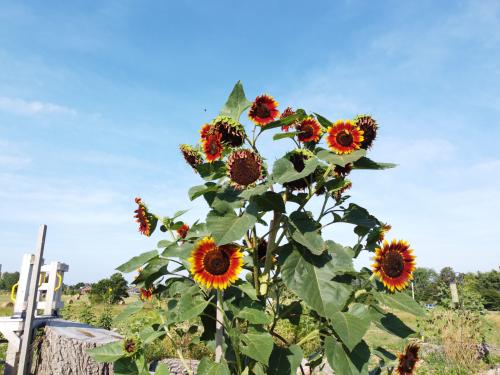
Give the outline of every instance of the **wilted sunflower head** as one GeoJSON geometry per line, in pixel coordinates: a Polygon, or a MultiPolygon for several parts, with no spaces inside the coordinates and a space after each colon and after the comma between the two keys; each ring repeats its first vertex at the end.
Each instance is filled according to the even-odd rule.
{"type": "Polygon", "coordinates": [[[135,213],[134,217],[139,225],[139,232],[144,235],[150,237],[156,227],[158,219],[153,214],[149,213],[146,205],[142,201],[141,197],[136,197],[135,202],[139,207],[134,211],[135,213]]]}
{"type": "Polygon", "coordinates": [[[190,228],[189,227],[187,224],[183,223],[181,227],[179,227],[176,231],[179,237],[183,239],[186,238],[188,232],[190,228]]]}
{"type": "Polygon", "coordinates": [[[243,127],[241,124],[230,117],[220,115],[215,118],[211,123],[213,130],[221,134],[221,139],[223,143],[228,145],[232,147],[238,147],[242,145],[244,141],[245,137],[245,132],[243,127]]]}
{"type": "Polygon", "coordinates": [[[244,149],[240,149],[232,152],[228,158],[227,163],[227,172],[231,181],[231,185],[237,189],[243,189],[256,183],[258,180],[263,178],[263,166],[262,160],[258,154],[250,150],[244,149]]]}
{"type": "Polygon", "coordinates": [[[363,131],[350,120],[339,120],[326,129],[328,133],[327,139],[327,143],[331,150],[338,154],[348,154],[360,148],[363,137],[363,131]]]}
{"type": "MultiPolygon", "coordinates": [[[[284,119],[285,118],[293,115],[296,113],[291,107],[287,107],[282,113],[280,116],[280,119],[284,119]]],[[[287,132],[288,132],[290,128],[295,126],[296,124],[296,122],[286,125],[282,125],[281,130],[287,132]]]]}
{"type": "MultiPolygon", "coordinates": [[[[304,149],[296,149],[288,153],[284,156],[293,164],[294,168],[297,172],[301,172],[305,167],[305,162],[315,156],[310,150],[304,149]]],[[[314,179],[314,172],[309,175],[303,178],[284,183],[283,185],[287,188],[291,190],[301,190],[305,189],[308,185],[312,184],[314,179]]]]}
{"type": "Polygon", "coordinates": [[[419,356],[418,356],[420,348],[418,344],[412,343],[406,346],[403,353],[398,353],[398,359],[397,375],[410,375],[414,374],[414,372],[416,365],[419,360],[419,356]]]}
{"type": "Polygon", "coordinates": [[[126,354],[126,356],[131,357],[135,355],[138,351],[140,348],[141,342],[139,338],[135,336],[131,336],[133,337],[128,337],[123,340],[123,349],[126,354]]]}
{"type": "Polygon", "coordinates": [[[391,243],[384,241],[382,246],[375,250],[375,261],[372,265],[373,272],[388,289],[393,292],[396,290],[401,291],[407,286],[409,281],[413,278],[412,274],[415,269],[415,258],[408,242],[401,240],[398,241],[394,240],[391,243]]]}
{"type": "Polygon", "coordinates": [[[201,164],[203,163],[203,158],[201,152],[189,145],[185,144],[181,144],[179,147],[184,158],[187,163],[196,171],[196,167],[201,164]]]}
{"type": "Polygon", "coordinates": [[[360,128],[363,132],[363,139],[360,147],[367,150],[371,147],[375,139],[377,134],[378,126],[375,120],[371,116],[367,115],[358,115],[354,120],[354,124],[360,128]]]}
{"type": "Polygon", "coordinates": [[[274,98],[266,94],[256,97],[248,113],[249,118],[257,125],[264,126],[273,121],[278,117],[279,113],[277,109],[278,103],[274,99],[274,98]]]}
{"type": "Polygon", "coordinates": [[[322,129],[318,121],[313,117],[307,117],[296,125],[296,130],[300,132],[297,137],[299,141],[304,143],[311,142],[318,142],[322,133],[322,129]]]}
{"type": "Polygon", "coordinates": [[[345,179],[344,184],[340,189],[336,190],[332,193],[332,197],[336,200],[339,201],[342,197],[343,194],[348,190],[352,188],[352,182],[348,180],[346,180],[345,179]]]}
{"type": "Polygon", "coordinates": [[[344,166],[343,167],[339,165],[335,165],[334,169],[334,173],[336,177],[344,178],[345,177],[351,172],[353,168],[353,164],[351,163],[349,163],[344,166]]]}

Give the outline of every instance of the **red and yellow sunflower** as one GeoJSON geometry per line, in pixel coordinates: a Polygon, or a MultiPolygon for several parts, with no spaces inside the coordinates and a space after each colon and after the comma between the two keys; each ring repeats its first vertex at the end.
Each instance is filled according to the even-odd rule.
{"type": "Polygon", "coordinates": [[[349,120],[339,120],[326,129],[328,133],[327,139],[327,143],[331,150],[339,154],[348,154],[360,148],[363,137],[363,131],[352,122],[349,120]]]}
{"type": "Polygon", "coordinates": [[[264,126],[273,121],[278,117],[279,113],[277,109],[278,103],[270,96],[265,94],[257,97],[256,98],[251,107],[248,114],[249,118],[257,125],[264,126]]]}
{"type": "Polygon", "coordinates": [[[143,203],[140,197],[135,197],[135,203],[138,204],[138,208],[134,211],[135,213],[134,218],[136,218],[136,222],[139,223],[139,232],[146,236],[150,237],[156,227],[158,219],[152,214],[148,212],[147,206],[143,203]]]}
{"type": "Polygon", "coordinates": [[[206,160],[210,163],[214,162],[222,157],[223,147],[221,140],[221,135],[219,132],[214,134],[209,134],[206,138],[202,139],[202,148],[205,155],[206,160]]]}
{"type": "Polygon", "coordinates": [[[393,292],[396,290],[400,291],[404,289],[413,277],[412,273],[415,269],[415,258],[408,242],[401,240],[398,241],[394,240],[391,243],[384,241],[383,245],[375,250],[375,262],[372,264],[373,272],[379,278],[386,288],[393,292]]]}
{"type": "Polygon", "coordinates": [[[385,237],[385,234],[392,229],[392,226],[389,224],[384,224],[380,227],[379,232],[378,240],[381,242],[384,241],[385,237]]]}
{"type": "MultiPolygon", "coordinates": [[[[280,119],[284,119],[285,118],[293,115],[296,113],[291,107],[287,107],[282,113],[280,116],[280,119]]],[[[288,132],[290,128],[295,126],[296,124],[295,122],[290,124],[281,126],[281,130],[285,132],[288,132]]]]}
{"type": "Polygon", "coordinates": [[[360,128],[363,132],[363,140],[360,147],[367,150],[371,147],[375,139],[377,134],[378,126],[375,120],[371,116],[367,115],[358,115],[354,120],[354,124],[360,128]]]}
{"type": "Polygon", "coordinates": [[[304,143],[309,142],[318,142],[322,133],[322,130],[320,125],[316,119],[312,117],[308,117],[303,120],[296,126],[296,130],[300,132],[297,137],[299,141],[304,143]]]}
{"type": "Polygon", "coordinates": [[[153,289],[151,288],[146,289],[144,288],[140,288],[140,299],[143,301],[151,301],[153,297],[153,289]]]}
{"type": "Polygon", "coordinates": [[[411,343],[405,347],[404,353],[398,353],[398,366],[396,372],[399,375],[410,375],[414,374],[414,372],[416,365],[419,360],[419,356],[418,355],[420,347],[416,343],[411,343]]]}
{"type": "Polygon", "coordinates": [[[208,137],[208,135],[210,135],[212,128],[213,127],[209,124],[204,124],[200,130],[200,134],[201,140],[202,141],[208,137]]]}
{"type": "Polygon", "coordinates": [[[243,257],[238,245],[234,244],[229,244],[217,246],[212,237],[205,237],[196,243],[189,260],[191,264],[191,272],[195,281],[201,284],[207,288],[213,288],[223,290],[227,288],[230,284],[235,282],[242,270],[243,264],[243,257]]]}
{"type": "Polygon", "coordinates": [[[179,227],[176,231],[180,238],[184,239],[184,237],[185,239],[189,230],[190,229],[188,225],[184,223],[181,227],[179,227]]]}

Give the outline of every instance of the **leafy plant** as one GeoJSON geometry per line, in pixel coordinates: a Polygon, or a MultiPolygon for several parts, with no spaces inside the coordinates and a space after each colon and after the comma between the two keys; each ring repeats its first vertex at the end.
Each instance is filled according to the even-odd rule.
{"type": "MultiPolygon", "coordinates": [[[[175,344],[174,334],[193,338],[175,347],[177,356],[183,361],[191,343],[204,342],[213,354],[202,359],[198,374],[294,374],[305,356],[304,350],[311,341],[317,342],[318,350],[307,357],[311,366],[319,366],[326,360],[338,374],[368,374],[370,358],[376,356],[374,372],[392,365],[396,356],[382,348],[370,348],[363,339],[371,323],[404,339],[415,332],[385,308],[397,309],[423,316],[424,310],[403,291],[411,277],[415,264],[410,245],[404,241],[382,242],[390,227],[360,206],[352,202],[346,193],[352,183],[346,178],[354,170],[381,170],[394,167],[391,163],[378,163],[365,156],[375,138],[378,125],[369,115],[361,115],[352,120],[331,121],[318,114],[288,108],[279,116],[276,101],[268,95],[260,95],[252,102],[246,99],[242,85],[238,81],[218,117],[201,128],[201,146],[181,145],[181,151],[186,161],[205,182],[188,190],[190,200],[205,200],[209,208],[206,219],[189,224],[179,219],[185,211],[166,217],[154,215],[140,198],[136,198],[137,208],[135,214],[141,234],[151,236],[157,228],[171,236],[158,242],[158,248],[138,255],[117,268],[121,272],[140,270],[133,283],[142,289],[142,298],[150,305],[151,295],[156,297],[154,304],[159,323],[142,327],[134,344],[143,346],[158,339],[166,339],[175,344]],[[258,141],[273,130],[278,132],[271,138],[278,142],[289,142],[292,149],[269,165],[258,141]],[[277,332],[283,320],[295,326],[305,319],[310,323],[310,331],[292,343],[277,332]],[[350,224],[357,238],[350,247],[334,241],[332,226],[350,224]],[[375,252],[373,269],[363,268],[357,272],[352,263],[362,251],[375,252]],[[254,125],[248,133],[239,118],[246,109],[254,125]]],[[[114,362],[122,374],[143,374],[147,365],[142,349],[129,353],[113,343],[90,351],[94,359],[114,362]]],[[[128,306],[117,319],[123,319],[140,311],[145,304],[128,306]]]]}

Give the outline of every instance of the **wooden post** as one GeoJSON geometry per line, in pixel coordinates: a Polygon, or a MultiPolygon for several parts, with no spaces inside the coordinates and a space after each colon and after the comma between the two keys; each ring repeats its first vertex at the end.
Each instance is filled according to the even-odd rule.
{"type": "Polygon", "coordinates": [[[17,374],[20,375],[25,375],[29,374],[30,357],[30,349],[33,333],[33,323],[37,301],[38,284],[39,282],[38,277],[43,260],[43,256],[47,225],[40,225],[39,233],[32,272],[32,276],[30,281],[29,294],[27,304],[25,323],[24,323],[19,362],[17,374]]]}
{"type": "Polygon", "coordinates": [[[223,335],[224,331],[223,324],[223,318],[222,291],[218,290],[217,291],[216,325],[215,340],[215,362],[220,363],[222,358],[223,352],[223,335]]]}

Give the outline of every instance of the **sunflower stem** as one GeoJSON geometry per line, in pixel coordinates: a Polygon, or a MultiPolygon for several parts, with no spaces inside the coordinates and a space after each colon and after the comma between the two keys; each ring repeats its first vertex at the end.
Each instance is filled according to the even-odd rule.
{"type": "Polygon", "coordinates": [[[274,211],[273,218],[270,225],[270,230],[268,240],[268,246],[267,244],[265,263],[263,275],[263,283],[261,283],[261,289],[260,291],[262,295],[266,295],[268,290],[269,279],[269,275],[272,264],[272,254],[275,248],[276,244],[276,239],[277,233],[280,227],[280,221],[281,215],[278,211],[274,211]]]}
{"type": "Polygon", "coordinates": [[[215,362],[220,363],[222,359],[223,349],[223,329],[224,331],[222,320],[223,322],[223,313],[222,300],[223,298],[221,290],[217,290],[217,298],[216,321],[215,345],[215,362]]]}

